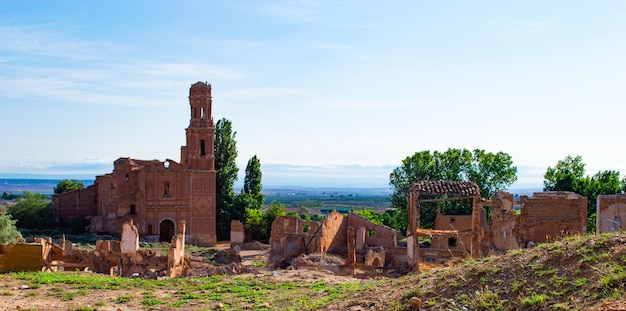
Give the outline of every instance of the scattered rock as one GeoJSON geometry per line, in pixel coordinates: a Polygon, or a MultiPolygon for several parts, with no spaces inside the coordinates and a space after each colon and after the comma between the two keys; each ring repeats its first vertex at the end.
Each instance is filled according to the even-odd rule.
{"type": "Polygon", "coordinates": [[[409,299],[409,303],[412,308],[421,308],[423,305],[422,301],[417,297],[412,297],[409,299]]]}

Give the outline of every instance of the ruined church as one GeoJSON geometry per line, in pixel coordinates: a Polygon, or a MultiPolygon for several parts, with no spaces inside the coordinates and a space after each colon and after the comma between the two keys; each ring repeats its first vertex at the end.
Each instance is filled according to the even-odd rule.
{"type": "Polygon", "coordinates": [[[212,109],[211,84],[199,81],[191,86],[189,93],[190,115],[190,122],[186,130],[186,146],[181,146],[181,159],[179,163],[169,159],[164,161],[154,160],[140,160],[129,158],[120,158],[115,161],[113,173],[97,176],[93,185],[83,189],[53,196],[52,200],[55,216],[63,226],[80,223],[81,219],[89,219],[88,233],[120,233],[123,223],[132,219],[140,235],[148,240],[170,241],[177,231],[180,220],[186,221],[186,238],[189,243],[201,246],[210,246],[216,244],[216,172],[214,164],[214,140],[215,128],[211,113],[212,109]]]}

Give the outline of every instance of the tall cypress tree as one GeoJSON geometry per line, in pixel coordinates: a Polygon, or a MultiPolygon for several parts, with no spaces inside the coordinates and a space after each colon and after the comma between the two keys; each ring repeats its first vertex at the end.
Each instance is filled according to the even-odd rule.
{"type": "Polygon", "coordinates": [[[215,132],[215,143],[214,147],[216,176],[216,213],[216,226],[217,238],[220,240],[228,239],[230,232],[230,225],[231,219],[240,219],[238,215],[233,215],[233,210],[235,196],[233,188],[234,184],[237,179],[238,169],[236,165],[236,158],[238,154],[235,139],[236,133],[232,129],[232,123],[229,119],[222,118],[216,123],[215,132]]]}
{"type": "Polygon", "coordinates": [[[255,209],[261,209],[264,202],[264,195],[261,193],[262,189],[262,176],[261,165],[260,161],[255,154],[248,162],[246,168],[243,188],[242,193],[248,194],[253,198],[256,203],[255,209]]]}

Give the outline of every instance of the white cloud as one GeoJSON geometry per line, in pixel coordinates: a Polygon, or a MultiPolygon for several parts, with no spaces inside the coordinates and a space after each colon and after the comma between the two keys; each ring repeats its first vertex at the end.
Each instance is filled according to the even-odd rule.
{"type": "Polygon", "coordinates": [[[102,55],[111,51],[119,51],[124,49],[112,42],[100,41],[74,41],[65,37],[60,33],[49,30],[51,25],[10,26],[4,25],[0,25],[0,51],[19,53],[21,59],[29,54],[42,55],[63,58],[78,61],[98,59],[102,55]]]}
{"type": "Polygon", "coordinates": [[[306,94],[308,92],[303,89],[283,87],[261,87],[257,88],[240,89],[228,91],[220,92],[220,96],[231,99],[238,99],[261,98],[276,97],[298,95],[306,94]]]}

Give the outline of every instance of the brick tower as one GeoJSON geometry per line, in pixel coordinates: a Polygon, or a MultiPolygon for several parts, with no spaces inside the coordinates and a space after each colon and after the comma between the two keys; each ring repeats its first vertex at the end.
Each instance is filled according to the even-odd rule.
{"type": "Polygon", "coordinates": [[[212,111],[211,84],[198,82],[191,86],[190,90],[189,99],[191,110],[190,124],[186,130],[186,146],[181,147],[181,163],[188,169],[190,203],[189,232],[188,238],[192,243],[200,245],[212,245],[216,243],[216,174],[214,162],[214,135],[215,129],[211,111],[212,111]]]}

